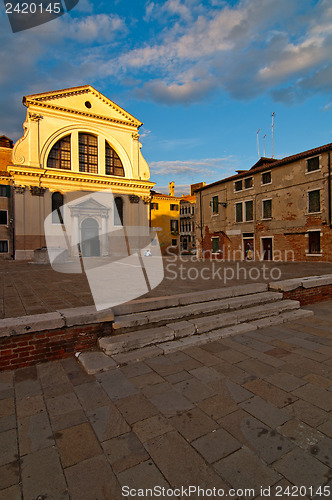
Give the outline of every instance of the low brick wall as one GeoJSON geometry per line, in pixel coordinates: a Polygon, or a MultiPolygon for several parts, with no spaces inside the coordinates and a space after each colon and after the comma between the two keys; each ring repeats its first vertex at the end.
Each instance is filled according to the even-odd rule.
{"type": "Polygon", "coordinates": [[[111,323],[102,323],[82,326],[66,327],[55,330],[46,330],[29,334],[0,337],[0,371],[9,370],[34,365],[38,363],[71,357],[77,352],[88,350],[96,346],[98,338],[111,333],[111,323]]]}
{"type": "Polygon", "coordinates": [[[321,285],[321,286],[310,288],[305,288],[301,287],[294,290],[284,292],[283,296],[285,299],[298,300],[302,306],[311,304],[319,302],[326,300],[332,300],[332,285],[321,285]]]}

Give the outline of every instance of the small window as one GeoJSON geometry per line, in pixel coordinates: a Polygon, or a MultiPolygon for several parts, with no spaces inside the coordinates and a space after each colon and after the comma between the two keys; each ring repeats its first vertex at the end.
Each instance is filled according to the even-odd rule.
{"type": "Polygon", "coordinates": [[[170,240],[172,241],[172,246],[177,246],[177,240],[175,239],[170,240]]]}
{"type": "Polygon", "coordinates": [[[264,200],[263,203],[263,219],[268,219],[272,218],[272,200],[264,200]]]}
{"type": "Polygon", "coordinates": [[[311,172],[314,171],[319,170],[320,166],[319,165],[319,156],[318,156],[311,158],[307,160],[307,172],[311,172]]]}
{"type": "Polygon", "coordinates": [[[218,196],[214,196],[213,198],[212,196],[212,210],[213,214],[217,214],[218,212],[219,204],[218,200],[218,196]]]}
{"type": "Polygon", "coordinates": [[[250,178],[246,178],[244,182],[245,184],[245,189],[249,189],[249,188],[253,187],[253,177],[248,177],[250,178]]]}
{"type": "Polygon", "coordinates": [[[309,253],[312,254],[316,254],[321,252],[320,237],[320,231],[311,231],[307,234],[309,234],[309,253]]]}
{"type": "Polygon", "coordinates": [[[213,253],[218,253],[220,249],[219,238],[220,237],[213,237],[212,240],[212,249],[213,253]]]}
{"type": "Polygon", "coordinates": [[[171,204],[170,206],[170,210],[173,211],[177,211],[179,210],[179,206],[176,204],[171,204]]]}
{"type": "Polygon", "coordinates": [[[308,212],[311,213],[315,213],[320,212],[320,190],[316,190],[308,193],[308,212]]]}
{"type": "Polygon", "coordinates": [[[0,185],[0,197],[10,197],[10,186],[8,185],[0,185]]]}
{"type": "Polygon", "coordinates": [[[59,192],[54,192],[52,195],[51,201],[52,205],[51,209],[52,211],[52,224],[63,224],[63,201],[64,203],[63,195],[59,192]]]}
{"type": "Polygon", "coordinates": [[[235,208],[236,206],[236,222],[243,222],[243,204],[241,203],[236,203],[235,208]]]}
{"type": "Polygon", "coordinates": [[[122,198],[118,197],[116,197],[114,201],[115,205],[114,214],[114,225],[117,226],[123,225],[123,202],[122,198]]]}
{"type": "Polygon", "coordinates": [[[248,201],[246,202],[245,203],[245,220],[248,221],[252,221],[253,219],[253,201],[248,201]]]}
{"type": "Polygon", "coordinates": [[[271,172],[264,172],[262,175],[262,183],[263,185],[268,184],[270,184],[272,181],[271,176],[271,172]]]}
{"type": "Polygon", "coordinates": [[[177,219],[171,219],[170,224],[170,228],[171,232],[178,232],[179,224],[177,219]]]}
{"type": "Polygon", "coordinates": [[[0,225],[7,225],[8,223],[7,210],[0,210],[0,225]]]}
{"type": "Polygon", "coordinates": [[[193,205],[191,210],[192,212],[190,213],[194,214],[195,212],[195,208],[193,205]]]}
{"type": "Polygon", "coordinates": [[[238,180],[240,181],[236,181],[235,184],[235,191],[241,191],[242,189],[242,180],[238,180]]]}
{"type": "Polygon", "coordinates": [[[1,240],[0,243],[0,253],[8,253],[8,241],[6,240],[1,240]]]}
{"type": "Polygon", "coordinates": [[[151,203],[151,209],[154,210],[159,210],[159,204],[157,203],[151,203]]]}

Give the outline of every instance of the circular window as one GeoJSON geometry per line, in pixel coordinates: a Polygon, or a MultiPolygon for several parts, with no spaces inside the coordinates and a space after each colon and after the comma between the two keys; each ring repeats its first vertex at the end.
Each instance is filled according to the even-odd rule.
{"type": "Polygon", "coordinates": [[[92,105],[90,101],[86,101],[85,104],[85,105],[89,110],[92,106],[92,105]]]}

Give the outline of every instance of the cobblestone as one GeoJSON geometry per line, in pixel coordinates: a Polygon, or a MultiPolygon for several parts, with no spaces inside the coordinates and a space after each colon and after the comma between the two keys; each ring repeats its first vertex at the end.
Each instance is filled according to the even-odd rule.
{"type": "Polygon", "coordinates": [[[122,500],[121,487],[126,485],[132,488],[174,487],[194,485],[209,488],[254,488],[256,498],[265,498],[259,488],[294,485],[331,486],[331,461],[332,431],[330,418],[332,359],[330,353],[332,334],[332,316],[324,313],[332,306],[330,302],[312,307],[318,312],[317,321],[294,322],[275,328],[259,330],[238,338],[233,337],[186,349],[167,355],[156,355],[155,351],[143,361],[128,360],[128,365],[95,375],[86,375],[74,358],[0,374],[0,500],[12,500],[44,498],[58,500],[122,500]],[[285,339],[300,339],[289,351],[285,339]],[[307,358],[309,352],[324,356],[320,361],[307,358]],[[319,348],[311,351],[308,344],[304,347],[303,340],[312,343],[319,348]],[[268,358],[283,362],[268,365],[268,358]]]}

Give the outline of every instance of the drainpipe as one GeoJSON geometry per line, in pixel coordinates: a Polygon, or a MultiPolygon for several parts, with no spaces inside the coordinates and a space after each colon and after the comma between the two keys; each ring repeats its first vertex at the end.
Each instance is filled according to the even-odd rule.
{"type": "Polygon", "coordinates": [[[332,208],[332,202],[331,183],[331,154],[329,150],[328,152],[328,209],[329,225],[331,229],[332,227],[332,212],[331,214],[332,208]]]}

